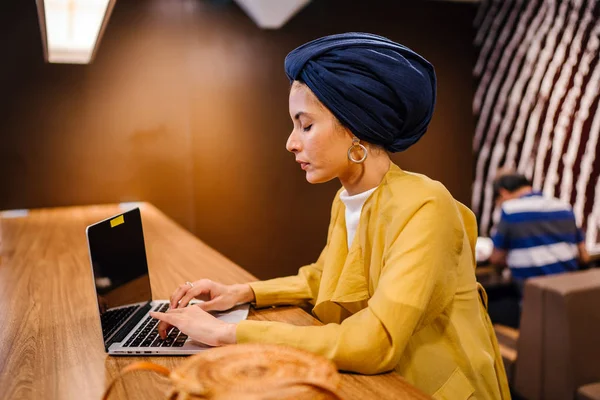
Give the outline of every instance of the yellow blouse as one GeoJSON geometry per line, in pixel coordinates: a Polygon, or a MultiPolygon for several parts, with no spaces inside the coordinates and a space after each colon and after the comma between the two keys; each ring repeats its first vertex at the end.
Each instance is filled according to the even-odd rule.
{"type": "Polygon", "coordinates": [[[309,301],[314,306],[313,313],[325,326],[295,326],[279,322],[245,321],[238,324],[236,334],[238,343],[253,342],[286,344],[317,353],[334,361],[339,369],[367,374],[373,374],[395,370],[411,383],[436,399],[510,399],[507,380],[492,326],[479,294],[474,272],[475,265],[474,252],[477,229],[473,212],[453,199],[443,185],[422,175],[405,172],[393,163],[381,183],[364,204],[354,241],[349,250],[347,245],[344,206],[337,194],[333,202],[327,243],[316,263],[300,268],[299,275],[251,283],[258,307],[287,304],[298,305],[309,301]]]}

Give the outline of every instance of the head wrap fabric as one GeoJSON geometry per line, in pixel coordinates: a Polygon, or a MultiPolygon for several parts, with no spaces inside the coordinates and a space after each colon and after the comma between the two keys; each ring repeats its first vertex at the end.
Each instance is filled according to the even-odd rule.
{"type": "Polygon", "coordinates": [[[298,80],[304,82],[327,108],[360,139],[381,146],[392,152],[403,151],[419,140],[426,131],[432,116],[436,98],[436,77],[433,66],[421,56],[408,48],[381,36],[364,33],[346,33],[323,37],[304,44],[288,54],[285,60],[285,70],[290,81],[298,80]]]}

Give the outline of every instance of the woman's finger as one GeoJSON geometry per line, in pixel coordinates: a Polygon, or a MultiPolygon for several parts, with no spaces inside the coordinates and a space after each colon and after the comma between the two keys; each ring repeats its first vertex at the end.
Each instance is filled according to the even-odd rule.
{"type": "Polygon", "coordinates": [[[212,292],[214,287],[214,283],[207,279],[202,279],[195,282],[191,288],[179,299],[177,307],[180,308],[186,307],[192,299],[196,298],[204,301],[211,300],[212,292]]]}
{"type": "Polygon", "coordinates": [[[186,284],[181,284],[175,291],[172,295],[170,299],[170,308],[172,309],[177,307],[179,302],[184,295],[192,288],[190,285],[186,284]]]}
{"type": "Polygon", "coordinates": [[[208,294],[210,297],[210,289],[205,288],[201,287],[195,287],[190,290],[183,296],[179,302],[178,307],[179,308],[183,308],[187,306],[192,299],[200,297],[203,295],[208,294]]]}
{"type": "Polygon", "coordinates": [[[222,301],[222,297],[216,297],[215,299],[196,304],[196,306],[197,306],[204,311],[221,311],[223,310],[222,301]]]}
{"type": "Polygon", "coordinates": [[[177,325],[178,312],[173,312],[174,310],[169,310],[168,313],[154,312],[150,312],[150,316],[160,321],[157,328],[159,334],[162,339],[165,339],[167,331],[173,326],[177,325]]]}
{"type": "Polygon", "coordinates": [[[171,328],[173,326],[163,321],[160,321],[157,327],[157,330],[161,339],[165,339],[166,338],[166,334],[171,328]]]}
{"type": "MultiPolygon", "coordinates": [[[[153,318],[172,324],[174,318],[173,315],[175,313],[169,312],[170,313],[155,312],[151,312],[149,313],[152,318],[153,318]]],[[[171,311],[173,310],[168,310],[171,311]]]]}

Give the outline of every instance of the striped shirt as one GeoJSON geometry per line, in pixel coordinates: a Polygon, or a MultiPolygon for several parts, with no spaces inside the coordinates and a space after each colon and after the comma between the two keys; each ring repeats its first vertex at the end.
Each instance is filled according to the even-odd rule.
{"type": "Polygon", "coordinates": [[[524,279],[534,276],[547,275],[578,270],[578,244],[584,240],[582,232],[577,226],[573,212],[570,205],[558,199],[545,197],[539,192],[532,192],[518,198],[509,200],[503,203],[500,220],[492,238],[496,249],[507,251],[506,263],[511,270],[514,279],[524,279]]]}

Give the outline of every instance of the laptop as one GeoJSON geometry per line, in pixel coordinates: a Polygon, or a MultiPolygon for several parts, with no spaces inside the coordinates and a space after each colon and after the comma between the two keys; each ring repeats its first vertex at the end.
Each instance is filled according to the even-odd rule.
{"type": "MultiPolygon", "coordinates": [[[[98,302],[98,314],[103,336],[105,351],[112,355],[187,355],[196,353],[211,347],[194,341],[174,327],[167,334],[167,339],[161,339],[157,330],[158,320],[150,318],[149,311],[166,311],[169,307],[169,300],[153,300],[148,270],[140,208],[136,208],[88,226],[86,230],[95,289],[98,302]]],[[[244,304],[224,312],[213,313],[217,318],[234,323],[246,319],[250,305],[244,304]]],[[[190,304],[195,304],[200,301],[194,301],[190,304]]]]}

